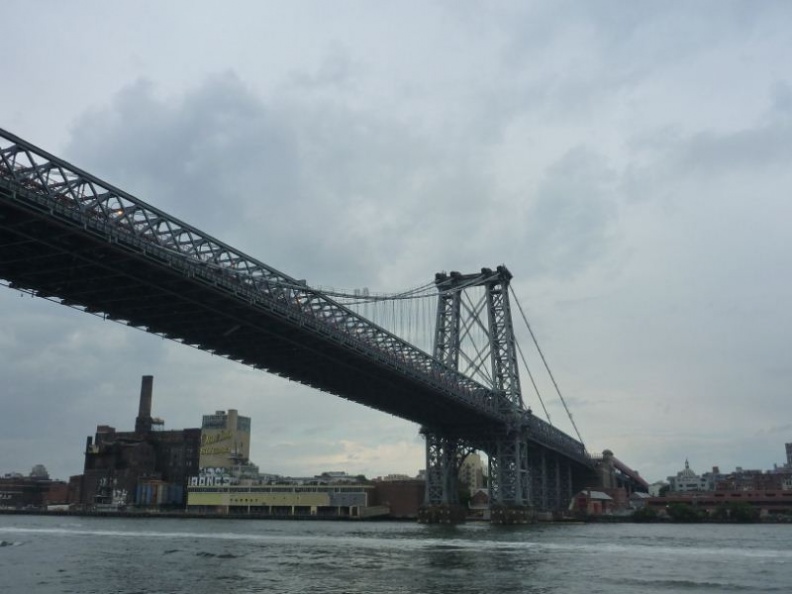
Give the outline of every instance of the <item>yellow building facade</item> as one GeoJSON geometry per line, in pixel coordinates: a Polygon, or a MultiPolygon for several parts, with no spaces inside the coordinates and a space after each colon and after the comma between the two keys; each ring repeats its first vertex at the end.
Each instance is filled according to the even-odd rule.
{"type": "Polygon", "coordinates": [[[359,517],[368,506],[369,496],[374,487],[367,485],[226,485],[202,486],[190,485],[188,488],[187,511],[211,513],[248,514],[286,516],[305,515],[318,516],[316,515],[359,517]]]}
{"type": "Polygon", "coordinates": [[[211,468],[216,469],[231,468],[243,461],[249,461],[251,424],[250,418],[239,415],[237,410],[230,409],[227,411],[217,411],[212,415],[204,415],[201,430],[201,443],[199,465],[201,469],[211,468]]]}

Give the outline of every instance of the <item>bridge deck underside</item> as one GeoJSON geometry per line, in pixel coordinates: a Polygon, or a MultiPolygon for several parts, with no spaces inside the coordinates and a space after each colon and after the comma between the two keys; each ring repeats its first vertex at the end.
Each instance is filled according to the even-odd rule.
{"type": "Polygon", "coordinates": [[[491,422],[493,431],[498,423],[458,399],[365,354],[363,347],[345,344],[275,314],[272,309],[254,304],[211,281],[179,271],[152,253],[121,241],[112,241],[93,230],[76,226],[73,221],[61,221],[50,212],[41,212],[14,199],[12,190],[0,186],[0,276],[15,286],[145,330],[171,338],[406,419],[423,425],[485,428],[491,422]]]}

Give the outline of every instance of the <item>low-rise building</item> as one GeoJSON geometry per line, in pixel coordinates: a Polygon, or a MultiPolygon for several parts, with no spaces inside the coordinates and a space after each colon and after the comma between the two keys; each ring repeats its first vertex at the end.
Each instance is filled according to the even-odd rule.
{"type": "Polygon", "coordinates": [[[418,517],[418,511],[424,503],[425,493],[425,480],[406,478],[401,480],[377,480],[373,481],[374,490],[373,495],[373,505],[387,508],[390,517],[401,519],[413,519],[418,517]]]}
{"type": "Polygon", "coordinates": [[[657,497],[661,495],[661,491],[668,488],[669,484],[664,481],[657,481],[649,485],[648,489],[648,493],[653,497],[657,497]]]}
{"type": "Polygon", "coordinates": [[[642,492],[635,492],[629,495],[629,507],[634,510],[643,509],[646,505],[648,500],[653,496],[648,493],[642,492]]]}
{"type": "Polygon", "coordinates": [[[646,501],[646,506],[662,512],[674,504],[688,505],[705,511],[711,514],[732,504],[745,504],[757,509],[764,515],[776,513],[782,513],[787,514],[792,512],[792,491],[774,490],[761,491],[742,490],[738,491],[718,491],[702,492],[670,493],[665,497],[651,498],[646,501]]]}
{"type": "Polygon", "coordinates": [[[586,489],[576,494],[570,502],[569,511],[589,515],[603,515],[612,513],[615,510],[613,497],[602,491],[586,489]]]}
{"type": "Polygon", "coordinates": [[[258,484],[219,484],[205,485],[192,485],[188,487],[187,512],[230,514],[234,515],[363,517],[371,514],[370,499],[374,486],[365,484],[321,484],[309,485],[287,484],[266,485],[258,484]]]}
{"type": "Polygon", "coordinates": [[[68,484],[63,481],[51,480],[46,472],[41,473],[42,465],[36,465],[28,476],[17,473],[9,473],[0,478],[0,508],[15,509],[45,509],[49,506],[64,504],[68,502],[68,484]]]}
{"type": "Polygon", "coordinates": [[[712,489],[707,478],[698,476],[691,468],[687,459],[685,461],[685,468],[674,476],[668,477],[669,488],[669,492],[680,493],[678,492],[708,491],[712,489]]]}

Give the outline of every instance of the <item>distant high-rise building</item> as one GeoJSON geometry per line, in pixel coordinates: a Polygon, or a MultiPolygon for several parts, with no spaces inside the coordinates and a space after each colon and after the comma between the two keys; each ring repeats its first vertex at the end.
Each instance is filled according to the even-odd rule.
{"type": "Polygon", "coordinates": [[[792,443],[786,443],[785,446],[786,452],[787,464],[791,469],[792,467],[792,443]]]}
{"type": "Polygon", "coordinates": [[[470,493],[472,493],[479,489],[484,487],[484,466],[481,458],[478,453],[473,452],[466,457],[461,466],[458,475],[459,481],[469,489],[470,493]]]}
{"type": "Polygon", "coordinates": [[[250,445],[251,418],[239,415],[237,410],[230,409],[227,411],[217,411],[212,415],[204,415],[201,430],[201,444],[199,464],[199,468],[233,468],[249,461],[250,445]]]}

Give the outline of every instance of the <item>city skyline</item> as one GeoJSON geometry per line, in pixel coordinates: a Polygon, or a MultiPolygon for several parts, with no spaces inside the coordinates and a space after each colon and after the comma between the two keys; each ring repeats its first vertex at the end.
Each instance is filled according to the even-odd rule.
{"type": "MultiPolygon", "coordinates": [[[[690,457],[686,457],[679,470],[666,477],[642,477],[652,484],[664,483],[673,477],[691,472],[698,476],[703,476],[709,473],[720,473],[722,465],[725,471],[721,474],[728,474],[732,472],[755,471],[766,473],[790,468],[792,461],[792,442],[784,444],[784,453],[788,457],[780,462],[774,462],[768,467],[745,468],[739,464],[734,464],[733,471],[728,470],[730,466],[719,463],[705,464],[699,474],[695,472],[696,466],[690,464],[690,457]]],[[[46,462],[39,462],[34,464],[29,473],[18,469],[0,469],[0,477],[16,474],[23,476],[39,476],[46,470],[51,480],[60,480],[67,481],[72,476],[82,473],[82,469],[78,472],[68,476],[55,476],[49,473],[46,462]]],[[[224,424],[227,414],[232,415],[235,420],[238,412],[232,408],[227,413],[223,410],[217,410],[213,413],[202,415],[202,422],[200,426],[203,432],[207,432],[207,437],[217,437],[228,438],[224,435],[215,436],[218,430],[207,419],[222,419],[224,424]]],[[[291,478],[300,476],[311,477],[319,477],[329,473],[338,472],[350,476],[356,475],[343,468],[327,468],[314,470],[315,472],[302,475],[291,473],[272,473],[266,469],[259,469],[261,476],[280,476],[286,478],[291,478]]],[[[414,474],[404,473],[383,472],[375,476],[367,476],[368,479],[377,479],[390,476],[419,477],[425,472],[425,467],[419,467],[414,474]]],[[[482,452],[474,452],[471,459],[480,459],[483,455],[485,463],[483,470],[485,477],[487,472],[486,457],[482,452]]],[[[257,468],[256,460],[242,456],[239,461],[252,464],[257,468]]],[[[221,439],[210,439],[205,442],[202,438],[201,445],[219,443],[221,439]]],[[[252,419],[242,416],[247,426],[249,432],[252,419]]],[[[113,427],[113,429],[123,431],[131,430],[129,426],[113,427]]],[[[161,427],[164,428],[164,420],[157,417],[155,422],[162,423],[161,427]]],[[[244,449],[248,450],[250,444],[246,442],[244,449]]],[[[151,387],[153,378],[149,378],[149,388],[151,387]]],[[[100,423],[95,426],[99,428],[106,424],[100,423]]],[[[137,423],[132,424],[137,431],[137,423]]],[[[179,429],[188,429],[192,427],[184,427],[179,429]]],[[[252,440],[252,435],[246,438],[252,440]]],[[[357,476],[364,475],[358,472],[357,476]]]]}
{"type": "MultiPolygon", "coordinates": [[[[287,5],[242,2],[242,19],[210,3],[10,3],[3,7],[7,27],[0,48],[8,60],[0,103],[0,126],[310,285],[396,291],[428,283],[439,270],[474,271],[504,263],[590,452],[609,449],[650,481],[674,474],[686,457],[749,468],[768,468],[784,459],[778,445],[792,440],[788,336],[792,328],[789,232],[792,140],[792,79],[782,67],[792,52],[788,31],[792,8],[785,3],[710,2],[649,6],[576,2],[507,2],[485,7],[463,3],[401,3],[389,7],[348,2],[287,5]],[[104,32],[106,43],[74,31],[104,32]]],[[[84,439],[99,422],[127,429],[134,418],[138,378],[155,375],[155,412],[170,428],[199,427],[202,413],[235,408],[253,419],[251,457],[265,471],[343,468],[354,474],[414,473],[424,465],[424,445],[417,426],[238,364],[0,287],[0,372],[4,380],[0,426],[0,471],[23,471],[40,462],[61,479],[81,470],[84,439]]],[[[556,402],[552,418],[571,433],[556,402]]]]}

